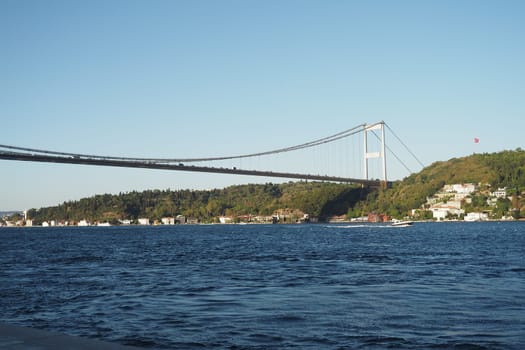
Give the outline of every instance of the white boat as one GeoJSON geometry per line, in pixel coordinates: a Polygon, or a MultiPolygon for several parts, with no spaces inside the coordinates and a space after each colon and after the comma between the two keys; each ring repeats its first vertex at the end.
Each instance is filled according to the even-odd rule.
{"type": "Polygon", "coordinates": [[[413,225],[413,221],[405,220],[401,220],[393,219],[392,222],[391,226],[396,227],[406,227],[411,226],[413,225]]]}

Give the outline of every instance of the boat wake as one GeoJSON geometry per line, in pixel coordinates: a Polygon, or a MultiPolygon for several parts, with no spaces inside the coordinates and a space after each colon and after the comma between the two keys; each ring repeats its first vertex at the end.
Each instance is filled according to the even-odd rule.
{"type": "Polygon", "coordinates": [[[351,224],[347,225],[327,225],[324,227],[329,228],[346,229],[365,228],[392,228],[392,225],[386,225],[368,224],[351,224]]]}

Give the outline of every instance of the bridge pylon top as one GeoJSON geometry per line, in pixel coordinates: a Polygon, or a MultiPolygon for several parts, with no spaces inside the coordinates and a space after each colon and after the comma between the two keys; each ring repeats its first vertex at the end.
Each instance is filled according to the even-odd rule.
{"type": "Polygon", "coordinates": [[[386,170],[386,157],[385,130],[385,121],[381,121],[373,124],[364,124],[364,128],[363,132],[364,136],[364,179],[368,181],[369,175],[369,159],[374,158],[382,158],[382,182],[386,184],[388,183],[387,179],[386,170]],[[369,152],[367,133],[375,130],[381,130],[381,148],[380,152],[369,152]]]}

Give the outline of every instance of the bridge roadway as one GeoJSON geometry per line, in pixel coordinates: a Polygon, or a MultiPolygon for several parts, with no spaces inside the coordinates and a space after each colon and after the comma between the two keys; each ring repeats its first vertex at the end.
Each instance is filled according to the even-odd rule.
{"type": "MultiPolygon", "coordinates": [[[[0,159],[10,160],[69,164],[76,164],[117,167],[154,169],[197,172],[230,174],[297,179],[359,184],[370,187],[380,187],[385,185],[381,180],[370,180],[321,175],[306,174],[279,172],[251,170],[246,170],[234,168],[223,168],[203,166],[189,166],[181,164],[176,164],[148,161],[132,161],[113,159],[91,158],[87,157],[67,156],[57,156],[41,154],[35,154],[16,152],[0,151],[0,159]]],[[[390,187],[392,182],[387,182],[385,186],[390,187]]]]}

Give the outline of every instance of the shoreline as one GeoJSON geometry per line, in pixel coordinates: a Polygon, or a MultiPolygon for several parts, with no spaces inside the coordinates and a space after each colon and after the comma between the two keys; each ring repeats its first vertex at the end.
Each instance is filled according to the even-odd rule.
{"type": "MultiPolygon", "coordinates": [[[[219,226],[236,225],[276,225],[280,226],[297,225],[310,225],[327,224],[364,225],[387,224],[393,223],[390,221],[379,222],[357,221],[353,221],[347,220],[341,221],[325,221],[305,223],[303,222],[295,223],[277,223],[273,224],[271,223],[251,222],[229,223],[202,223],[180,224],[145,225],[138,224],[122,225],[87,225],[89,226],[69,225],[41,226],[42,225],[22,226],[13,225],[15,226],[0,225],[0,230],[8,228],[43,228],[47,229],[52,228],[104,228],[112,227],[116,228],[125,227],[168,227],[191,226],[206,226],[215,225],[219,226]]],[[[494,219],[470,221],[466,220],[410,220],[416,223],[481,223],[485,222],[489,223],[500,222],[525,222],[525,218],[519,218],[521,219],[509,220],[494,219]]]]}

